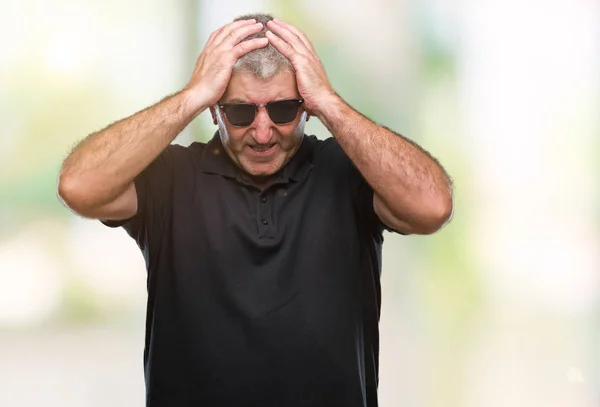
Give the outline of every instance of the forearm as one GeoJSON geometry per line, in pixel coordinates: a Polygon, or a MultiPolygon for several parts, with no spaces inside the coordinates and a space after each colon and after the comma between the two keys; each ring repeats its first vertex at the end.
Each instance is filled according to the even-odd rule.
{"type": "Polygon", "coordinates": [[[394,216],[401,221],[417,225],[424,230],[437,219],[449,216],[448,210],[452,208],[451,181],[439,163],[425,151],[412,142],[394,133],[385,127],[379,126],[355,111],[338,97],[332,97],[324,110],[317,115],[332,134],[380,199],[394,216]]]}
{"type": "Polygon", "coordinates": [[[203,109],[198,103],[192,102],[184,91],[162,100],[158,103],[127,118],[119,121],[96,133],[92,134],[82,141],[71,153],[64,162],[60,173],[59,190],[61,196],[81,201],[85,200],[87,205],[102,205],[114,199],[125,190],[138,174],[140,174],[203,109]]]}

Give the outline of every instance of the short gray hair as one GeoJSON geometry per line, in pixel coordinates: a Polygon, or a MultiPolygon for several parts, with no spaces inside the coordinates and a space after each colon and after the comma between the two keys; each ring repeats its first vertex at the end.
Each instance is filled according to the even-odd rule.
{"type": "MultiPolygon", "coordinates": [[[[270,42],[267,46],[253,50],[239,58],[233,68],[233,73],[240,72],[246,72],[263,79],[268,79],[284,71],[295,73],[290,61],[276,49],[270,42]]],[[[250,19],[254,19],[258,22],[262,23],[264,27],[260,32],[252,35],[243,40],[244,41],[256,38],[264,38],[267,30],[266,23],[274,18],[268,14],[256,13],[258,14],[249,14],[237,17],[234,21],[250,19]]]]}

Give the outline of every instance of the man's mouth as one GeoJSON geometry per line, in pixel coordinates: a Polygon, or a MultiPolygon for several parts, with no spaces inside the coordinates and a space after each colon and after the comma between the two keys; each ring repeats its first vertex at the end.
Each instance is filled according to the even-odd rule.
{"type": "Polygon", "coordinates": [[[265,152],[269,150],[273,147],[275,146],[274,142],[273,144],[259,145],[250,145],[250,148],[255,151],[261,153],[265,152]]]}

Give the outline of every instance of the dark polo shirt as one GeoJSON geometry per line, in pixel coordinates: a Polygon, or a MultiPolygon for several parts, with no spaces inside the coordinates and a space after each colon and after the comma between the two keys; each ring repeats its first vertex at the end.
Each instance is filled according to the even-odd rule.
{"type": "Polygon", "coordinates": [[[197,406],[218,407],[352,407],[377,406],[381,250],[383,226],[372,209],[373,192],[333,138],[322,141],[313,136],[305,136],[297,154],[276,176],[274,184],[262,191],[243,180],[216,135],[209,143],[194,143],[187,147],[171,145],[135,180],[138,197],[138,213],[134,218],[119,222],[104,222],[110,226],[123,226],[141,248],[147,265],[148,300],[144,359],[148,406],[159,407],[197,406]]]}

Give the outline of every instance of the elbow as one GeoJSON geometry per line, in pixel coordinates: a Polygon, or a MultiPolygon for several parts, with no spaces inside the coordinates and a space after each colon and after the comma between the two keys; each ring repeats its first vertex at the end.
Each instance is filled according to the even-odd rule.
{"type": "Polygon", "coordinates": [[[78,191],[77,182],[72,177],[68,176],[63,173],[59,176],[57,188],[57,195],[61,202],[66,206],[71,209],[76,206],[78,191]]]}
{"type": "Polygon", "coordinates": [[[431,204],[427,211],[427,216],[423,217],[426,219],[422,226],[421,234],[427,235],[435,233],[444,227],[452,218],[454,208],[453,197],[449,192],[447,195],[437,198],[431,204]]]}
{"type": "Polygon", "coordinates": [[[453,212],[453,199],[450,193],[444,196],[429,197],[429,199],[419,199],[407,205],[397,205],[393,206],[384,204],[380,197],[376,194],[374,202],[374,208],[376,213],[385,225],[403,234],[429,235],[435,233],[451,220],[453,212]]]}
{"type": "Polygon", "coordinates": [[[87,195],[87,190],[80,180],[75,177],[62,173],[59,178],[57,188],[57,195],[60,201],[68,208],[77,214],[85,217],[88,210],[90,201],[87,195]]]}

